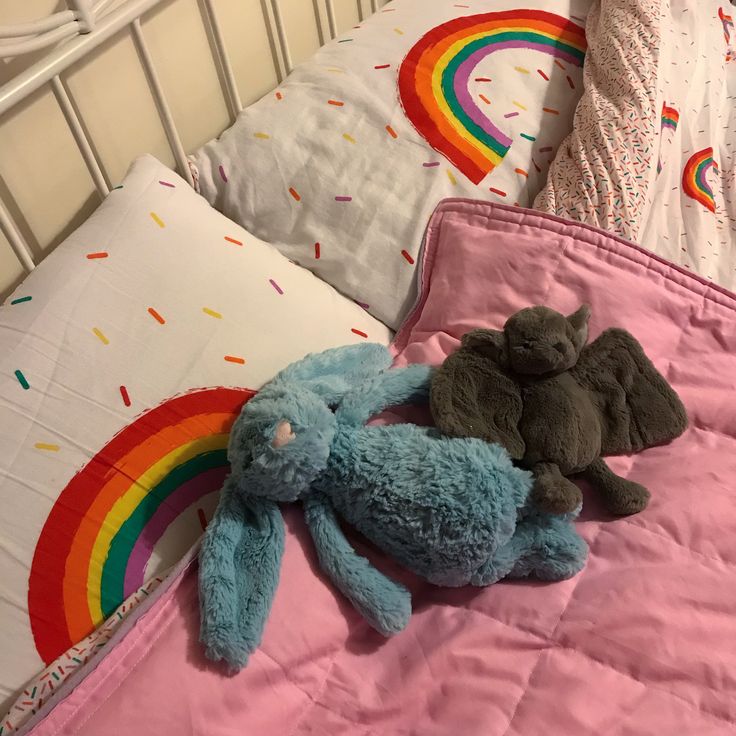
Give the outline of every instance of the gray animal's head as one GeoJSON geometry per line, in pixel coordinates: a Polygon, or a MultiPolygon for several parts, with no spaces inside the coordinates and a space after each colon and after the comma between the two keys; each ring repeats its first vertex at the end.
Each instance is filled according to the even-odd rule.
{"type": "Polygon", "coordinates": [[[483,354],[520,375],[538,376],[559,374],[574,366],[587,339],[590,308],[585,304],[568,317],[543,305],[523,309],[511,316],[504,326],[503,331],[481,329],[472,331],[463,336],[463,344],[483,354]]]}
{"type": "Polygon", "coordinates": [[[233,425],[228,452],[233,478],[241,491],[249,495],[278,502],[289,502],[302,498],[314,480],[326,467],[337,425],[334,409],[348,392],[389,367],[391,358],[386,346],[364,343],[332,349],[309,356],[285,369],[245,405],[241,414],[233,425]]]}

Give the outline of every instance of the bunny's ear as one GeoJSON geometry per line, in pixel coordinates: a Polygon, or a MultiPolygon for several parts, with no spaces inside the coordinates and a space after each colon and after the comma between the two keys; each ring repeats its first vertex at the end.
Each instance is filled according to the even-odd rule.
{"type": "Polygon", "coordinates": [[[199,556],[199,590],[201,621],[200,640],[204,645],[206,656],[215,661],[224,660],[234,672],[246,665],[249,656],[259,645],[278,581],[285,535],[283,518],[277,505],[272,501],[246,496],[238,492],[232,476],[225,483],[217,510],[205,533],[199,556]]]}
{"type": "Polygon", "coordinates": [[[299,383],[313,391],[330,403],[339,401],[346,392],[362,382],[379,374],[391,365],[392,359],[387,347],[376,343],[364,343],[329,349],[319,353],[307,355],[304,359],[292,364],[278,374],[276,380],[299,383]]]}

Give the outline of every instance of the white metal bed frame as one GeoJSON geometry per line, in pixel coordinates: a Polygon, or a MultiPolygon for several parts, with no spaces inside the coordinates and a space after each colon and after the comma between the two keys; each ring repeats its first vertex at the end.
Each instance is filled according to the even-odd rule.
{"type": "MultiPolygon", "coordinates": [[[[50,85],[99,195],[104,198],[110,191],[109,181],[89,138],[61,74],[120,30],[129,28],[151,93],[180,174],[193,184],[183,145],[141,27],[141,16],[156,6],[170,0],[124,0],[114,6],[114,0],[66,0],[69,8],[35,21],[0,28],[0,58],[13,57],[61,43],[42,59],[0,88],[0,117],[46,84],[50,85]]],[[[210,40],[232,122],[243,106],[219,24],[214,0],[201,0],[205,18],[205,29],[210,40]]],[[[280,0],[262,0],[263,16],[270,39],[276,39],[271,45],[272,60],[279,82],[292,71],[293,65],[280,0]],[[265,12],[267,1],[270,12],[265,12]]],[[[37,260],[0,197],[0,228],[26,272],[33,271],[37,260]]],[[[333,40],[338,32],[333,0],[324,0],[329,37],[333,40]]],[[[311,1],[320,39],[322,43],[322,23],[317,2],[306,0],[311,1]]],[[[375,13],[387,0],[370,0],[370,10],[375,13]]],[[[358,14],[362,17],[362,2],[357,0],[358,14]]]]}

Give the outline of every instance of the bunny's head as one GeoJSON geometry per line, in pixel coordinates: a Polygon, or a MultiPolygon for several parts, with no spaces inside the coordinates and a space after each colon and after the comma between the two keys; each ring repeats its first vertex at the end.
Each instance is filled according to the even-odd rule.
{"type": "Polygon", "coordinates": [[[348,391],[387,368],[391,360],[387,348],[377,344],[363,344],[338,348],[311,355],[285,369],[246,405],[233,427],[229,447],[229,458],[237,487],[245,494],[280,502],[294,501],[304,496],[312,482],[326,467],[336,427],[334,408],[348,391]]]}
{"type": "Polygon", "coordinates": [[[248,403],[232,428],[228,453],[234,478],[240,491],[246,494],[281,502],[294,501],[302,497],[319,473],[325,469],[336,425],[334,414],[320,396],[303,385],[282,381],[277,385],[269,385],[248,403]]]}
{"type": "Polygon", "coordinates": [[[224,486],[216,513],[205,533],[199,558],[201,626],[200,637],[211,660],[225,660],[234,671],[242,667],[259,642],[278,580],[285,533],[283,520],[277,502],[294,501],[307,495],[310,485],[326,466],[337,425],[333,410],[348,392],[389,367],[392,357],[383,345],[366,343],[334,349],[308,356],[286,368],[247,403],[232,429],[228,454],[232,471],[224,486]]]}

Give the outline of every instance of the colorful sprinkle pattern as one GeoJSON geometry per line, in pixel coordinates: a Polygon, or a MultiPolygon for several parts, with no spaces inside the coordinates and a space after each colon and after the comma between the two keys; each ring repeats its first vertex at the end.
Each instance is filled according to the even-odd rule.
{"type": "Polygon", "coordinates": [[[575,132],[568,137],[550,170],[548,182],[534,203],[537,208],[601,227],[647,246],[665,257],[731,289],[736,286],[736,179],[731,175],[736,165],[736,101],[732,86],[733,28],[731,16],[716,3],[697,3],[690,0],[641,0],[626,3],[633,21],[624,29],[613,17],[594,6],[586,26],[589,41],[597,54],[592,68],[606,71],[593,80],[578,104],[575,132]],[[632,74],[632,59],[636,60],[636,74],[632,74]]]}

